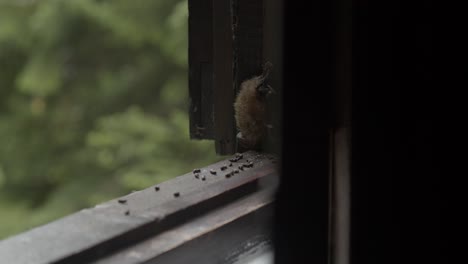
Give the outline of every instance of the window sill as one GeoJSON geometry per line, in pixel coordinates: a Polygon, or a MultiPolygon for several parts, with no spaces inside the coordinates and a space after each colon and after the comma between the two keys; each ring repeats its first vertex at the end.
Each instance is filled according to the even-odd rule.
{"type": "Polygon", "coordinates": [[[217,263],[237,263],[243,252],[255,247],[267,248],[270,240],[269,223],[277,177],[276,169],[270,158],[254,152],[247,152],[239,162],[222,161],[203,168],[198,179],[191,172],[155,186],[127,195],[81,211],[10,238],[0,241],[0,255],[5,263],[29,264],[52,263],[217,263]],[[253,167],[243,169],[229,177],[224,176],[248,160],[253,161],[253,167]],[[219,167],[233,163],[222,172],[219,167]],[[210,173],[211,168],[216,171],[216,175],[210,173]]]}

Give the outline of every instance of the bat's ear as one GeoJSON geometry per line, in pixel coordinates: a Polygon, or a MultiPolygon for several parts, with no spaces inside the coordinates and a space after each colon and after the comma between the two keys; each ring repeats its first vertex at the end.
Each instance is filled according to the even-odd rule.
{"type": "Polygon", "coordinates": [[[264,63],[263,70],[266,71],[268,70],[269,71],[273,68],[273,64],[269,61],[268,61],[264,63]]]}
{"type": "Polygon", "coordinates": [[[271,62],[267,61],[263,66],[263,71],[261,77],[262,81],[263,81],[268,78],[269,75],[273,66],[273,64],[271,62]]]}

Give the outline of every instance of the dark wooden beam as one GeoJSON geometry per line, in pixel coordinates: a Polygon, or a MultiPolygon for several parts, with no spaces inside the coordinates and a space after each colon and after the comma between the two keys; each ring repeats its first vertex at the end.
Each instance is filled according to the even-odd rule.
{"type": "Polygon", "coordinates": [[[213,74],[213,90],[214,102],[215,138],[216,152],[221,155],[232,154],[236,152],[235,145],[236,140],[235,135],[235,127],[233,103],[234,103],[235,91],[233,88],[233,59],[234,53],[233,48],[233,33],[232,8],[230,0],[217,0],[213,2],[213,63],[214,67],[213,74]]]}
{"type": "Polygon", "coordinates": [[[214,122],[213,75],[213,33],[212,29],[213,21],[213,17],[212,0],[189,0],[189,50],[188,54],[189,58],[189,88],[190,106],[189,110],[190,128],[190,139],[214,139],[214,122]]]}
{"type": "Polygon", "coordinates": [[[330,257],[330,264],[349,264],[350,260],[351,202],[351,135],[352,75],[351,47],[352,37],[352,0],[336,0],[331,3],[333,3],[333,16],[334,26],[332,27],[333,33],[335,71],[333,101],[333,119],[330,138],[331,142],[330,146],[331,150],[330,201],[330,257]]]}

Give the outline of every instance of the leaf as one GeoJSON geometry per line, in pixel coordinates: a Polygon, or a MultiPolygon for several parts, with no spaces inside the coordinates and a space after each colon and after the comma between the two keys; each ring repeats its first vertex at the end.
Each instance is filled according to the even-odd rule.
{"type": "Polygon", "coordinates": [[[17,87],[22,93],[33,96],[41,96],[41,97],[53,95],[60,89],[62,83],[61,76],[61,66],[58,60],[53,56],[47,56],[41,54],[31,58],[17,78],[17,87]]]}

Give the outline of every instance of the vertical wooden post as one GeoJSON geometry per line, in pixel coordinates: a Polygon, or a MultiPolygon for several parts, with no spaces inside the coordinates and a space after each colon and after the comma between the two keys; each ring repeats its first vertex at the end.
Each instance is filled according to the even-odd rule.
{"type": "Polygon", "coordinates": [[[191,139],[214,139],[213,96],[213,50],[213,31],[212,33],[213,17],[212,0],[189,0],[189,50],[188,54],[189,66],[189,90],[190,104],[189,108],[190,134],[191,139]]]}
{"type": "Polygon", "coordinates": [[[223,155],[235,153],[235,132],[234,111],[233,107],[235,92],[233,86],[233,43],[232,8],[230,0],[213,0],[213,64],[213,85],[214,107],[214,121],[215,141],[216,153],[223,155]]]}

